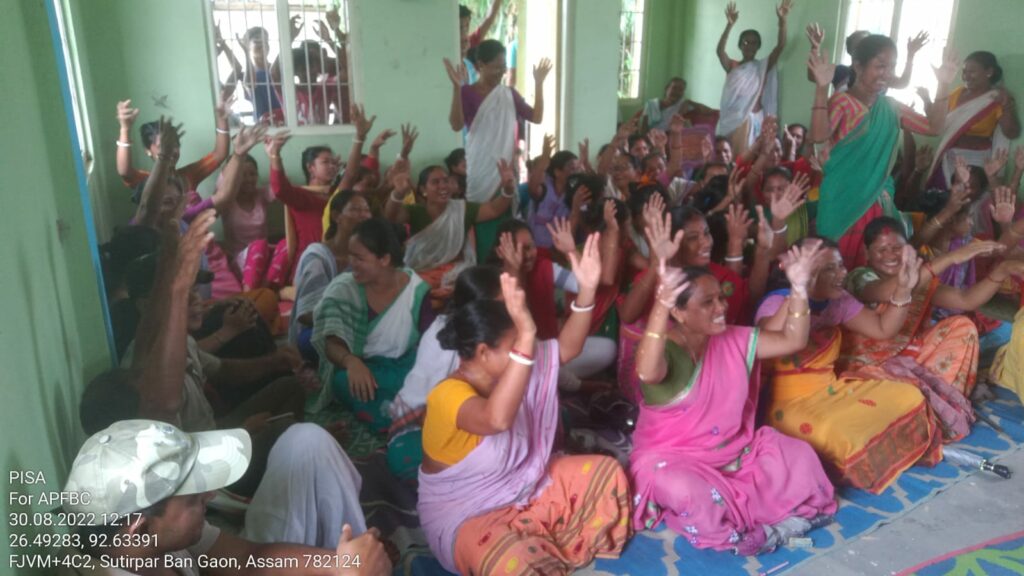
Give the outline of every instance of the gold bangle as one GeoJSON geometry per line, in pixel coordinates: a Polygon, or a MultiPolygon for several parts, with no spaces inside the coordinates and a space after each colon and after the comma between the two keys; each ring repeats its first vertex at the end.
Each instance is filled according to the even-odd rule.
{"type": "Polygon", "coordinates": [[[1006,281],[1006,278],[1005,278],[1001,280],[997,280],[993,278],[990,275],[985,277],[985,280],[987,280],[995,283],[1001,285],[1006,281]]]}
{"type": "Polygon", "coordinates": [[[808,309],[801,312],[795,312],[791,311],[787,314],[792,318],[797,319],[801,318],[801,317],[809,315],[810,311],[809,307],[808,309]]]}
{"type": "Polygon", "coordinates": [[[645,337],[649,337],[657,339],[663,339],[666,337],[665,334],[653,332],[651,331],[646,331],[644,335],[645,337]]]}

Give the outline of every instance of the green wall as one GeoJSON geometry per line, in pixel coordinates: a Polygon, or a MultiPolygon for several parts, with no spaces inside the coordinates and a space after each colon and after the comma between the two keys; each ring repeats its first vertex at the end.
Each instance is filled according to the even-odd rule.
{"type": "Polygon", "coordinates": [[[618,42],[608,42],[608,38],[618,38],[620,0],[576,0],[568,3],[567,20],[571,25],[565,27],[563,42],[567,66],[563,67],[563,84],[561,142],[564,149],[575,150],[577,143],[586,138],[590,139],[592,156],[596,156],[601,145],[611,140],[615,132],[615,118],[617,106],[617,80],[616,72],[619,55],[618,42]]]}
{"type": "MultiPolygon", "coordinates": [[[[0,405],[0,420],[3,424],[3,470],[35,470],[44,472],[47,490],[59,490],[82,438],[77,416],[77,400],[85,381],[110,365],[97,281],[91,257],[84,215],[78,191],[71,138],[64,113],[45,0],[23,0],[5,3],[4,18],[0,19],[0,43],[5,79],[0,85],[0,120],[7,135],[0,142],[0,170],[5,176],[0,224],[4,240],[0,245],[0,264],[6,275],[0,286],[0,296],[5,312],[0,330],[0,386],[5,400],[0,405]]],[[[6,545],[10,531],[6,512],[31,510],[22,506],[11,506],[5,496],[2,536],[6,545]]],[[[37,485],[27,491],[38,495],[44,488],[37,485]]],[[[35,506],[35,510],[49,509],[53,506],[35,506]]]]}

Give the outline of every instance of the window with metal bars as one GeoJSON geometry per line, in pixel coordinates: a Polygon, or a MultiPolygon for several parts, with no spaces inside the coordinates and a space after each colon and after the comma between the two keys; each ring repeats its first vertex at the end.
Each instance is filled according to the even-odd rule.
{"type": "Polygon", "coordinates": [[[903,103],[921,110],[917,92],[919,88],[926,88],[933,98],[938,84],[931,66],[941,65],[943,50],[952,37],[952,26],[958,6],[958,0],[844,0],[844,18],[843,33],[837,51],[841,56],[840,61],[850,65],[851,57],[845,50],[845,39],[858,30],[890,36],[896,43],[898,51],[896,74],[901,74],[906,61],[908,41],[920,32],[927,32],[929,40],[915,56],[915,64],[908,87],[901,89],[891,89],[888,94],[903,103]]]}
{"type": "Polygon", "coordinates": [[[295,129],[336,126],[350,123],[349,112],[352,93],[347,0],[208,0],[210,37],[213,44],[215,87],[222,97],[234,99],[230,110],[241,124],[263,123],[295,129]]]}
{"type": "Polygon", "coordinates": [[[620,14],[620,58],[618,95],[620,99],[637,99],[640,95],[640,75],[642,65],[646,0],[622,0],[620,14]]]}

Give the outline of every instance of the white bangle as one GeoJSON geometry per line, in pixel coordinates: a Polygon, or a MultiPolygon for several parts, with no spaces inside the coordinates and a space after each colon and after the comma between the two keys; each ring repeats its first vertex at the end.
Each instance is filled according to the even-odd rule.
{"type": "Polygon", "coordinates": [[[774,235],[779,235],[785,233],[788,229],[788,222],[781,227],[781,228],[777,230],[773,229],[772,231],[774,235]]]}
{"type": "Polygon", "coordinates": [[[117,147],[124,148],[129,148],[131,147],[131,143],[130,141],[126,142],[124,142],[120,140],[116,140],[116,143],[117,147]]]}
{"type": "Polygon", "coordinates": [[[514,352],[509,352],[509,358],[513,361],[524,366],[530,367],[534,365],[534,361],[519,354],[514,352]]]}
{"type": "Polygon", "coordinates": [[[910,296],[904,301],[899,302],[895,301],[894,295],[890,299],[890,304],[898,308],[902,308],[907,306],[913,302],[913,295],[910,296]]]}
{"type": "Polygon", "coordinates": [[[595,308],[596,304],[592,303],[591,305],[583,307],[577,306],[576,301],[574,300],[570,303],[570,307],[573,312],[583,313],[586,312],[591,312],[595,308]]]}
{"type": "Polygon", "coordinates": [[[366,141],[363,139],[358,139],[358,138],[353,140],[353,143],[358,144],[362,144],[366,141]]]}
{"type": "Polygon", "coordinates": [[[742,262],[745,258],[741,255],[737,256],[727,256],[723,259],[727,262],[742,262]]]}
{"type": "Polygon", "coordinates": [[[230,130],[217,127],[218,128],[215,128],[217,134],[230,135],[230,130]]]}
{"type": "Polygon", "coordinates": [[[507,198],[514,198],[515,194],[513,193],[506,194],[504,189],[502,188],[500,191],[501,196],[507,198]]]}
{"type": "Polygon", "coordinates": [[[400,198],[395,198],[395,197],[393,193],[389,195],[389,199],[394,202],[399,204],[404,203],[404,197],[400,198]]]}

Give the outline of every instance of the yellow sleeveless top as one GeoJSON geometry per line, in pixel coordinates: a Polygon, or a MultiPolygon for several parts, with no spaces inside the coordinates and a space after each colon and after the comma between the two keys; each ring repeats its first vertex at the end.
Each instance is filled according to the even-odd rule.
{"type": "Polygon", "coordinates": [[[457,463],[467,456],[482,440],[482,437],[457,428],[457,417],[461,406],[469,399],[479,395],[468,382],[449,378],[437,385],[428,395],[426,403],[426,414],[422,432],[423,452],[435,461],[449,466],[457,463]]]}

